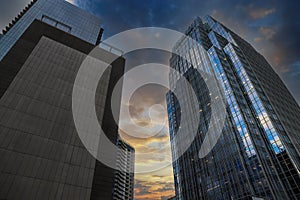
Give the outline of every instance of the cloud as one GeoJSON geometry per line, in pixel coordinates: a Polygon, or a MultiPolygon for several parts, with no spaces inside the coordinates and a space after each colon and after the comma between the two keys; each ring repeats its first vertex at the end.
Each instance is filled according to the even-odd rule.
{"type": "Polygon", "coordinates": [[[264,39],[260,37],[256,37],[252,40],[256,43],[260,42],[264,39]]]}
{"type": "Polygon", "coordinates": [[[167,168],[163,169],[158,172],[140,175],[136,175],[135,186],[135,195],[134,195],[136,200],[155,199],[153,200],[159,199],[159,200],[168,198],[174,196],[174,195],[173,172],[171,168],[167,168]]]}
{"type": "MultiPolygon", "coordinates": [[[[166,97],[166,93],[168,89],[158,84],[150,84],[144,85],[140,87],[129,97],[131,86],[136,86],[136,76],[142,77],[146,75],[144,74],[138,74],[134,73],[134,77],[130,77],[130,75],[125,76],[124,83],[123,92],[122,107],[120,117],[120,128],[127,132],[126,134],[131,136],[144,137],[154,136],[159,137],[162,135],[166,135],[168,130],[163,127],[167,126],[166,97]],[[130,116],[127,116],[126,109],[129,109],[130,116]],[[129,99],[129,102],[125,102],[124,98],[125,99],[129,99]],[[162,129],[164,129],[164,133],[162,133],[162,129]]],[[[158,79],[162,79],[169,74],[165,74],[157,73],[153,72],[153,74],[147,74],[152,77],[157,77],[158,79]]]]}
{"type": "Polygon", "coordinates": [[[265,39],[269,40],[270,39],[276,34],[276,27],[260,27],[259,30],[261,34],[265,37],[265,39]]]}
{"type": "Polygon", "coordinates": [[[260,19],[265,17],[271,14],[276,12],[276,9],[274,8],[268,9],[258,8],[252,9],[254,8],[250,8],[249,11],[249,13],[248,13],[251,18],[257,20],[255,19],[260,19]]]}

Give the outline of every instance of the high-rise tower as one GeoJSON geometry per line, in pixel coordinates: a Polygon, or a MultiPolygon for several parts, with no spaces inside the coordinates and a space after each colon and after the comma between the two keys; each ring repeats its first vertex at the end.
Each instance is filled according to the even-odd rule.
{"type": "MultiPolygon", "coordinates": [[[[0,46],[7,51],[0,62],[0,199],[70,199],[74,200],[91,199],[101,199],[105,200],[118,199],[133,199],[129,190],[133,185],[133,173],[116,177],[117,172],[123,172],[121,167],[125,159],[128,168],[134,164],[134,154],[127,153],[135,151],[125,143],[121,145],[118,133],[118,117],[114,118],[111,109],[111,100],[114,87],[124,73],[125,59],[121,56],[105,50],[97,46],[101,33],[100,20],[66,2],[57,0],[52,1],[39,0],[27,7],[20,17],[9,28],[1,40],[0,46]],[[109,67],[105,70],[97,86],[94,103],[98,121],[103,131],[101,138],[105,135],[115,146],[127,150],[110,154],[113,166],[109,167],[104,164],[91,155],[79,136],[75,123],[72,107],[74,101],[86,102],[84,96],[73,96],[74,83],[78,72],[85,59],[91,59],[90,65],[99,68],[101,62],[110,63],[109,67]],[[116,180],[126,182],[127,189],[123,184],[116,184],[116,180]],[[92,50],[95,57],[89,55],[92,50]]],[[[90,91],[83,85],[88,81],[93,80],[97,81],[97,77],[91,75],[94,71],[90,71],[76,87],[90,91]]],[[[93,137],[93,144],[97,145],[96,152],[103,154],[110,150],[100,148],[103,140],[93,137]]],[[[77,111],[81,121],[90,122],[91,118],[82,112],[79,107],[77,111]]],[[[100,130],[94,131],[88,126],[84,126],[82,131],[86,134],[100,134],[100,130]]],[[[121,94],[117,94],[114,98],[115,111],[119,110],[121,94]]]]}
{"type": "MultiPolygon", "coordinates": [[[[174,160],[173,165],[176,195],[180,200],[203,199],[252,199],[256,198],[271,199],[300,199],[300,180],[299,176],[300,164],[299,150],[300,125],[298,120],[300,116],[300,108],[282,81],[265,59],[248,43],[236,34],[208,15],[203,20],[196,18],[185,33],[204,48],[199,48],[187,40],[179,41],[174,48],[174,52],[180,52],[190,58],[190,62],[174,53],[170,60],[170,66],[176,70],[189,81],[199,101],[191,109],[199,110],[199,117],[200,121],[196,137],[187,150],[178,160],[174,160]],[[211,116],[211,103],[210,92],[207,87],[204,78],[196,69],[201,69],[218,81],[218,88],[224,92],[223,100],[226,105],[226,117],[221,136],[211,152],[205,158],[199,158],[198,154],[205,136],[211,116]]],[[[189,134],[189,124],[185,127],[180,127],[181,118],[180,105],[174,93],[168,91],[167,99],[171,144],[173,156],[179,154],[177,146],[183,142],[175,138],[179,127],[187,135],[189,134]]],[[[170,73],[170,82],[172,88],[176,87],[176,76],[170,73]]],[[[182,91],[187,97],[189,91],[182,91]]],[[[185,120],[190,123],[194,121],[185,120]]]]}
{"type": "Polygon", "coordinates": [[[113,200],[131,200],[133,199],[134,191],[134,170],[135,152],[134,148],[125,142],[120,138],[117,143],[118,146],[120,150],[118,153],[117,159],[118,159],[117,165],[115,173],[114,188],[114,195],[113,200]]]}
{"type": "Polygon", "coordinates": [[[35,19],[37,19],[56,27],[57,28],[65,31],[83,40],[95,45],[100,42],[102,32],[101,28],[102,20],[99,18],[63,0],[32,0],[5,28],[3,31],[3,36],[0,41],[0,61],[10,49],[16,42],[35,19]]]}

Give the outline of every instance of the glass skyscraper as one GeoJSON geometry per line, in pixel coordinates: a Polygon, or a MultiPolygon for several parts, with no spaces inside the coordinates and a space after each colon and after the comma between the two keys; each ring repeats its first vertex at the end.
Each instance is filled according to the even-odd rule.
{"type": "MultiPolygon", "coordinates": [[[[171,67],[178,71],[191,85],[198,99],[196,104],[192,102],[192,109],[197,110],[200,120],[196,137],[181,157],[173,161],[174,180],[176,192],[176,196],[179,200],[222,199],[300,199],[300,180],[299,176],[300,164],[299,149],[300,125],[298,120],[300,116],[300,108],[282,81],[263,56],[256,51],[249,43],[210,16],[206,16],[204,19],[196,18],[186,31],[186,35],[190,36],[195,41],[187,40],[179,41],[173,49],[174,53],[170,60],[171,67]],[[199,151],[206,133],[211,115],[211,104],[212,100],[204,79],[196,69],[201,69],[218,81],[218,88],[224,93],[223,100],[226,105],[226,117],[221,136],[211,152],[203,158],[198,157],[199,151]],[[177,55],[179,53],[188,57],[190,61],[177,55]],[[197,45],[204,47],[199,49],[197,45]]],[[[166,94],[167,100],[170,135],[173,159],[181,153],[178,147],[185,140],[180,140],[175,137],[179,128],[183,129],[184,133],[189,134],[189,125],[181,127],[181,118],[180,103],[172,91],[166,94]]],[[[170,87],[175,89],[178,78],[170,72],[170,87]]],[[[181,91],[185,96],[189,96],[188,91],[181,91]]]]}
{"type": "Polygon", "coordinates": [[[99,43],[102,31],[100,31],[101,27],[102,20],[99,18],[63,0],[32,0],[20,13],[16,18],[12,20],[3,31],[3,36],[0,41],[0,61],[20,37],[34,20],[37,19],[45,22],[69,33],[81,39],[90,43],[95,44],[99,43]]]}

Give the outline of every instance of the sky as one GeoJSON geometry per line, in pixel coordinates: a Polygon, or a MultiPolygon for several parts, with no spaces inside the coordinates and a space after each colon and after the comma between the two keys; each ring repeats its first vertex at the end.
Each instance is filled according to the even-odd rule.
{"type": "MultiPolygon", "coordinates": [[[[245,39],[259,51],[265,57],[282,79],[298,103],[300,103],[300,61],[300,16],[299,12],[300,2],[296,1],[286,1],[234,0],[230,1],[218,0],[210,0],[206,1],[196,0],[123,0],[69,0],[74,4],[98,16],[103,19],[104,39],[123,31],[134,28],[151,26],[168,28],[183,32],[196,16],[211,15],[245,39]]],[[[135,147],[136,152],[154,152],[152,156],[137,156],[135,165],[137,169],[165,166],[170,160],[169,138],[167,124],[167,116],[165,110],[165,95],[167,88],[152,84],[141,87],[131,96],[129,102],[122,102],[123,106],[128,106],[130,111],[131,119],[121,117],[121,123],[130,128],[132,120],[143,128],[132,129],[133,132],[144,134],[149,134],[154,137],[138,138],[120,130],[122,137],[135,147]],[[151,117],[148,109],[158,104],[163,106],[153,108],[151,117]],[[153,136],[156,126],[164,126],[153,136]]],[[[135,200],[156,199],[166,199],[174,194],[173,178],[171,165],[150,173],[135,174],[135,200]]],[[[148,50],[140,52],[133,52],[126,56],[126,67],[127,71],[138,65],[155,60],[168,65],[168,53],[148,50]]],[[[1,0],[0,13],[0,29],[5,27],[29,1],[25,0],[1,0]]],[[[134,84],[135,78],[127,76],[125,81],[127,85],[134,84]]],[[[167,74],[157,74],[153,75],[166,79],[167,74]]]]}

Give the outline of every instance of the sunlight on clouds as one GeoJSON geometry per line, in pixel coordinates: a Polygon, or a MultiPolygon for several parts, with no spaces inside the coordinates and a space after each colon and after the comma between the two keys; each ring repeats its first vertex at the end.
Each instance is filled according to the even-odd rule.
{"type": "Polygon", "coordinates": [[[264,37],[268,40],[273,38],[273,37],[276,33],[276,27],[260,27],[259,30],[264,37]]]}
{"type": "MultiPolygon", "coordinates": [[[[130,100],[130,102],[122,102],[122,106],[126,106],[130,111],[130,118],[124,118],[121,113],[120,123],[122,123],[122,127],[126,126],[126,130],[131,130],[131,133],[126,133],[120,128],[119,132],[122,138],[134,147],[136,155],[135,160],[135,169],[137,172],[144,171],[143,173],[135,173],[135,194],[134,196],[136,200],[157,199],[166,199],[169,197],[174,196],[174,187],[173,178],[171,150],[168,125],[167,109],[166,108],[165,95],[168,89],[154,85],[146,85],[135,91],[130,100]],[[137,124],[138,126],[131,124],[133,123],[137,124]],[[142,135],[147,137],[138,137],[142,135]]],[[[122,95],[127,95],[126,93],[122,95]]]]}
{"type": "Polygon", "coordinates": [[[160,199],[166,199],[169,197],[174,196],[173,176],[173,172],[171,168],[167,167],[163,169],[156,172],[141,175],[137,174],[135,178],[136,178],[135,184],[137,185],[135,192],[135,199],[155,199],[153,200],[160,199]]]}
{"type": "Polygon", "coordinates": [[[277,9],[271,8],[273,9],[266,9],[257,8],[253,9],[249,9],[249,14],[252,19],[260,19],[265,17],[277,11],[275,10],[277,9]]]}

